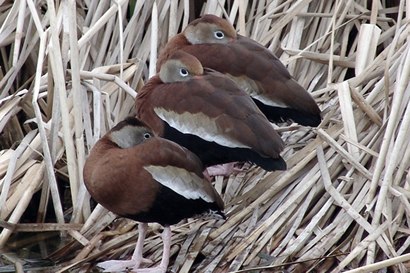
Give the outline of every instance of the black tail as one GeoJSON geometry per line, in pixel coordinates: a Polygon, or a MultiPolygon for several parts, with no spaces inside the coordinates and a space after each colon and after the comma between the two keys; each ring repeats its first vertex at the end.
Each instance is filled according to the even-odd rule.
{"type": "Polygon", "coordinates": [[[301,125],[306,126],[310,126],[315,127],[320,124],[321,120],[320,111],[318,114],[314,114],[298,110],[291,108],[272,106],[267,105],[256,99],[253,99],[258,108],[263,112],[270,122],[276,123],[277,122],[282,122],[287,120],[291,120],[301,125]]]}
{"type": "Polygon", "coordinates": [[[286,164],[282,157],[272,158],[262,156],[258,153],[248,148],[234,148],[223,146],[214,142],[207,141],[195,135],[182,133],[165,123],[164,138],[171,140],[186,148],[198,156],[201,160],[205,167],[232,162],[239,161],[243,162],[250,161],[268,171],[281,170],[286,170],[286,164]]]}
{"type": "Polygon", "coordinates": [[[258,154],[257,154],[250,159],[249,160],[262,168],[267,171],[281,170],[285,170],[287,169],[287,165],[283,158],[282,157],[276,158],[267,158],[263,157],[258,154]]]}

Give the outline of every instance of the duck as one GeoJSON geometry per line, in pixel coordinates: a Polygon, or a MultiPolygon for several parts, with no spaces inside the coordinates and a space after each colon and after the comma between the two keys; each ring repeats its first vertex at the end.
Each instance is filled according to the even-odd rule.
{"type": "Polygon", "coordinates": [[[318,126],[321,121],[321,111],[313,98],[290,74],[286,68],[272,52],[257,42],[247,37],[237,34],[232,24],[227,20],[211,14],[206,14],[188,24],[182,32],[171,38],[160,52],[157,63],[158,70],[176,50],[182,50],[193,55],[201,62],[203,66],[221,72],[236,82],[254,101],[259,108],[271,122],[276,123],[290,120],[304,126],[318,126]]]}
{"type": "Polygon", "coordinates": [[[194,56],[183,51],[175,51],[162,65],[159,73],[149,79],[145,85],[139,91],[135,101],[136,117],[149,125],[158,136],[171,140],[186,148],[198,156],[205,167],[234,162],[251,162],[269,171],[286,169],[286,163],[280,154],[284,147],[284,142],[266,117],[258,108],[252,99],[233,81],[222,73],[203,67],[200,61],[194,56]]]}
{"type": "Polygon", "coordinates": [[[107,209],[122,217],[128,218],[139,222],[138,240],[133,254],[130,260],[110,260],[96,264],[106,272],[113,272],[131,269],[138,272],[166,272],[169,262],[171,239],[171,226],[186,218],[204,215],[210,215],[220,219],[225,218],[224,209],[224,204],[220,196],[203,174],[204,167],[199,158],[187,149],[171,141],[156,136],[150,127],[135,117],[128,117],[116,125],[94,144],[86,160],[83,172],[85,186],[93,199],[107,209]],[[164,228],[162,233],[163,247],[162,261],[157,267],[140,269],[141,264],[148,261],[142,255],[145,236],[148,224],[153,222],[161,224],[164,228]]]}

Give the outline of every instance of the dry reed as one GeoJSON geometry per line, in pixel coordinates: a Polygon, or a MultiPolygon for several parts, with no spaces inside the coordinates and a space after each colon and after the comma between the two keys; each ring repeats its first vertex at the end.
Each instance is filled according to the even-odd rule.
{"type": "MultiPolygon", "coordinates": [[[[313,95],[323,111],[323,121],[318,129],[282,124],[278,128],[287,145],[283,155],[289,166],[288,171],[267,173],[255,167],[226,179],[216,177],[215,186],[224,198],[229,219],[225,222],[190,220],[174,226],[172,272],[269,272],[283,270],[291,272],[372,272],[389,268],[394,272],[408,272],[410,240],[409,218],[410,212],[410,49],[410,0],[392,1],[357,1],[238,1],[210,0],[206,2],[185,0],[129,1],[69,1],[3,0],[0,4],[0,187],[0,246],[7,246],[13,232],[42,232],[57,230],[65,234],[70,241],[51,257],[59,263],[59,271],[87,269],[98,260],[130,256],[136,239],[135,223],[124,219],[114,220],[116,216],[99,206],[93,208],[82,181],[82,168],[89,149],[113,125],[133,112],[133,102],[137,92],[154,71],[157,52],[169,38],[186,26],[196,13],[211,13],[225,17],[235,24],[238,31],[264,44],[280,58],[299,82],[313,95]],[[34,194],[41,195],[34,223],[21,223],[23,213],[31,203],[34,194]],[[55,223],[45,223],[48,201],[53,204],[55,223]],[[60,187],[68,182],[70,195],[62,200],[60,187]]],[[[162,255],[158,226],[153,224],[145,244],[145,255],[157,264],[162,255]]],[[[23,272],[22,260],[12,259],[17,271],[23,272]]]]}

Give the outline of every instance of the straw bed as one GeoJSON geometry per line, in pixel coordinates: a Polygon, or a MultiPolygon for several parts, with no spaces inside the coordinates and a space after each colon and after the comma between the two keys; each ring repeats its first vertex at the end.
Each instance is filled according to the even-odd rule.
{"type": "MultiPolygon", "coordinates": [[[[315,98],[323,112],[323,120],[319,128],[307,128],[293,124],[278,124],[277,128],[286,144],[283,155],[288,165],[288,171],[268,173],[254,166],[244,166],[245,171],[225,179],[216,176],[215,185],[226,205],[228,220],[190,219],[173,226],[170,270],[174,272],[359,272],[409,272],[410,158],[410,1],[324,1],[235,1],[213,0],[205,1],[74,1],[0,0],[0,146],[0,248],[12,244],[14,233],[60,231],[68,242],[49,257],[58,264],[56,271],[88,272],[98,261],[114,258],[126,259],[132,255],[137,233],[136,223],[116,216],[98,205],[94,207],[83,184],[82,169],[90,148],[107,130],[134,111],[134,98],[144,83],[156,70],[155,63],[158,51],[170,38],[200,14],[212,13],[229,19],[240,33],[253,38],[271,49],[288,68],[291,73],[315,98]],[[28,223],[23,214],[29,207],[37,213],[28,223]],[[46,223],[46,215],[54,214],[53,223],[46,223]],[[39,196],[39,202],[33,202],[35,194],[39,196]]],[[[159,224],[151,224],[147,236],[143,254],[157,264],[161,260],[162,248],[159,224]]],[[[9,258],[18,270],[23,270],[22,260],[9,258]]]]}

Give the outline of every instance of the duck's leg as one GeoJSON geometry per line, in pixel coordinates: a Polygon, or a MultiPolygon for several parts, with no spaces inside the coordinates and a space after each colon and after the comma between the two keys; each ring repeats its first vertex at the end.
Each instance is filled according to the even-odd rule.
{"type": "Polygon", "coordinates": [[[145,237],[148,225],[145,223],[139,223],[138,230],[139,230],[137,243],[133,254],[131,260],[111,260],[102,262],[97,264],[97,266],[103,268],[103,272],[110,272],[125,271],[123,270],[138,268],[141,263],[152,263],[152,261],[148,259],[142,257],[143,248],[145,237]]]}
{"type": "Polygon", "coordinates": [[[159,266],[151,268],[138,269],[136,268],[132,270],[132,272],[141,273],[166,273],[169,263],[171,244],[171,238],[172,234],[171,230],[169,226],[167,226],[162,233],[163,247],[163,253],[161,262],[159,266]]]}
{"type": "Polygon", "coordinates": [[[144,258],[143,257],[142,255],[143,251],[144,242],[148,225],[147,223],[139,223],[139,228],[138,226],[139,233],[137,243],[131,260],[138,262],[135,266],[139,266],[142,263],[152,263],[152,260],[144,258]]]}

